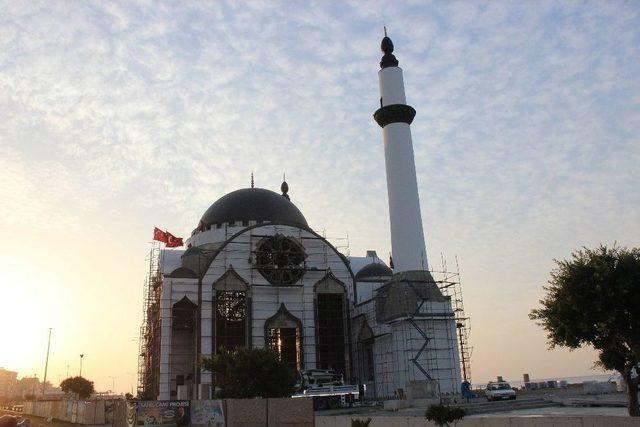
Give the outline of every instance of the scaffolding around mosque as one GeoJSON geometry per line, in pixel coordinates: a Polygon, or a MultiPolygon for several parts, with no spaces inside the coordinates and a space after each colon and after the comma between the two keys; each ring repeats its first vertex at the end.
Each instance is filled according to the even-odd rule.
{"type": "Polygon", "coordinates": [[[443,295],[451,297],[452,304],[452,308],[455,314],[457,334],[457,343],[459,352],[462,377],[463,381],[472,382],[471,377],[471,359],[473,348],[470,344],[470,319],[465,313],[462,295],[462,290],[461,277],[459,268],[458,257],[455,255],[455,271],[448,270],[446,260],[443,254],[441,254],[441,262],[442,270],[432,272],[443,295]]]}
{"type": "MultiPolygon", "coordinates": [[[[433,282],[444,296],[450,300],[450,308],[444,309],[437,300],[433,300],[425,290],[429,283],[423,280],[403,280],[407,285],[408,298],[418,300],[414,310],[394,319],[386,330],[374,328],[367,333],[364,327],[357,331],[355,361],[362,382],[374,381],[367,386],[375,388],[375,392],[367,393],[366,400],[376,400],[401,399],[405,396],[438,396],[444,403],[454,401],[461,392],[461,381],[472,382],[471,371],[470,318],[465,314],[462,293],[462,287],[457,257],[455,259],[455,270],[448,270],[445,258],[441,256],[441,267],[430,271],[433,282]],[[428,381],[421,384],[415,383],[412,390],[400,390],[395,388],[399,378],[424,378],[428,381]],[[370,365],[366,355],[369,346],[374,367],[370,365]]],[[[362,302],[354,321],[361,315],[365,319],[375,319],[379,314],[377,304],[362,302]]],[[[381,298],[389,298],[385,292],[381,298]]],[[[375,290],[373,299],[377,299],[375,290]]]]}
{"type": "MultiPolygon", "coordinates": [[[[438,309],[432,309],[433,302],[426,298],[422,298],[414,315],[405,316],[407,326],[395,332],[372,337],[376,344],[373,356],[376,388],[384,391],[370,397],[377,400],[398,398],[398,390],[393,388],[399,377],[421,378],[419,372],[435,380],[436,393],[444,400],[460,392],[460,379],[471,382],[471,358],[472,348],[469,343],[469,319],[465,314],[462,296],[462,288],[457,256],[455,260],[455,271],[449,271],[445,260],[442,256],[442,264],[440,268],[431,272],[434,282],[444,296],[450,298],[451,308],[446,319],[437,313],[438,309]],[[404,347],[414,352],[411,359],[404,358],[395,349],[404,347]],[[452,327],[451,318],[456,324],[452,327]]],[[[141,398],[154,399],[160,394],[160,349],[161,329],[160,304],[162,289],[162,268],[164,251],[158,243],[153,243],[148,256],[148,273],[144,283],[143,318],[140,333],[138,375],[138,394],[141,398]]],[[[273,224],[274,234],[256,230],[248,233],[244,239],[230,240],[215,256],[225,265],[234,265],[234,270],[247,280],[249,288],[269,287],[273,289],[272,299],[294,302],[289,288],[266,284],[260,274],[258,260],[260,253],[256,242],[279,233],[290,234],[290,229],[273,224]],[[243,263],[249,258],[249,264],[243,263]]],[[[349,306],[346,317],[336,315],[332,318],[327,318],[328,323],[325,327],[332,329],[344,321],[345,333],[352,337],[351,345],[343,350],[352,354],[351,362],[344,369],[351,374],[347,381],[366,381],[368,366],[362,351],[357,318],[348,314],[353,309],[349,306]]],[[[332,271],[343,261],[329,257],[329,248],[324,242],[325,236],[310,237],[299,229],[297,239],[305,241],[307,255],[316,257],[318,267],[308,268],[305,263],[304,270],[309,272],[332,271]]],[[[247,331],[249,343],[259,343],[267,338],[261,328],[250,327],[247,331]]],[[[348,238],[329,238],[342,254],[349,251],[348,238]]],[[[195,356],[195,348],[174,348],[185,356],[195,356]]],[[[309,296],[302,293],[297,297],[302,308],[308,306],[309,296]]],[[[368,304],[362,309],[372,312],[366,317],[375,318],[376,304],[368,304]]],[[[315,352],[316,341],[305,342],[306,349],[315,352]]],[[[243,314],[249,322],[251,318],[245,310],[252,310],[251,306],[242,305],[243,314]]],[[[303,337],[313,337],[317,331],[303,330],[303,337]]],[[[303,329],[319,327],[306,320],[303,329]]],[[[217,285],[217,291],[226,291],[226,282],[217,285]]],[[[233,233],[225,231],[225,240],[230,239],[233,233]]],[[[348,282],[350,278],[338,276],[339,280],[348,282]]],[[[241,314],[229,312],[228,316],[232,318],[241,314]]],[[[224,300],[213,300],[214,304],[223,304],[224,300]]],[[[417,282],[410,287],[420,287],[417,282]]],[[[214,307],[214,313],[221,308],[214,307]]],[[[234,303],[229,306],[241,307],[234,303]]],[[[302,315],[311,316],[311,312],[302,315]]]]}
{"type": "Polygon", "coordinates": [[[137,389],[138,397],[148,399],[154,399],[158,392],[159,385],[160,355],[160,300],[162,291],[161,258],[162,251],[159,242],[152,242],[150,251],[147,257],[148,265],[148,271],[144,281],[142,321],[139,334],[138,373],[138,380],[137,389]]]}

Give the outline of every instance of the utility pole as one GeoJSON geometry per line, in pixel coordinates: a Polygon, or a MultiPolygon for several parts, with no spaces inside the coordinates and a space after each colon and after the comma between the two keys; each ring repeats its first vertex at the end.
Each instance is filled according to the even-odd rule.
{"type": "Polygon", "coordinates": [[[80,363],[79,376],[82,377],[82,363],[84,355],[85,354],[80,354],[80,363]]]}
{"type": "Polygon", "coordinates": [[[45,366],[44,377],[42,385],[42,395],[44,396],[45,392],[45,388],[47,379],[48,363],[50,347],[51,336],[52,328],[49,328],[48,341],[46,356],[46,361],[45,366]]]}

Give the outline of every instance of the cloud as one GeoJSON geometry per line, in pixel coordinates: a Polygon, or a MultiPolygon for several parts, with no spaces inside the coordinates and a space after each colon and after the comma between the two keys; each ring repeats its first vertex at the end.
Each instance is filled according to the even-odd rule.
{"type": "Polygon", "coordinates": [[[563,257],[580,245],[615,241],[636,246],[639,238],[640,88],[640,64],[639,8],[633,3],[615,2],[566,4],[539,2],[534,6],[492,2],[318,3],[237,2],[204,4],[34,2],[4,5],[0,31],[0,171],[2,204],[0,226],[22,227],[48,215],[49,227],[126,227],[127,223],[142,224],[138,235],[130,237],[142,241],[156,223],[188,236],[207,206],[228,191],[248,185],[252,169],[258,185],[276,190],[285,171],[292,196],[312,226],[333,236],[349,235],[352,254],[375,248],[384,255],[389,249],[385,177],[381,133],[371,117],[378,103],[377,67],[382,25],[387,25],[405,74],[407,99],[419,111],[412,128],[424,223],[432,259],[441,251],[460,254],[469,290],[469,307],[484,316],[487,294],[500,302],[502,287],[508,282],[516,295],[507,302],[524,310],[535,301],[515,301],[518,291],[537,296],[553,256],[563,257]]]}

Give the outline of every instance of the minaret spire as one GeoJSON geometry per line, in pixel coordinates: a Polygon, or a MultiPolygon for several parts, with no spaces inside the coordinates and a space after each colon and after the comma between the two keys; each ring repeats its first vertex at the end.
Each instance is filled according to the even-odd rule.
{"type": "Polygon", "coordinates": [[[384,53],[384,54],[380,62],[380,67],[383,69],[389,67],[397,67],[399,63],[395,56],[393,55],[394,47],[393,43],[387,35],[386,25],[384,28],[384,36],[381,43],[381,49],[384,53]]]}
{"type": "Polygon", "coordinates": [[[385,35],[381,43],[381,48],[384,54],[380,63],[381,68],[378,73],[380,92],[380,107],[374,114],[374,118],[382,129],[383,135],[389,205],[392,246],[392,257],[395,273],[416,270],[428,270],[425,244],[421,216],[410,125],[415,117],[416,111],[406,103],[402,69],[398,66],[398,62],[393,53],[394,47],[391,39],[387,36],[385,27],[385,35]]]}
{"type": "Polygon", "coordinates": [[[251,181],[250,179],[251,188],[254,188],[254,174],[252,170],[251,173],[251,181]]]}
{"type": "Polygon", "coordinates": [[[283,181],[281,185],[282,196],[286,198],[288,200],[290,200],[290,198],[288,194],[289,188],[289,187],[286,181],[286,175],[287,174],[283,173],[283,181]]]}

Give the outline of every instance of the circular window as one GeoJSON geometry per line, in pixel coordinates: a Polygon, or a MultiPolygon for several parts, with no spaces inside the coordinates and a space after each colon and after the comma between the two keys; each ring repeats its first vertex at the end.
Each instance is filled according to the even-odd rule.
{"type": "Polygon", "coordinates": [[[271,284],[278,285],[291,285],[298,281],[304,274],[304,262],[306,255],[301,245],[293,239],[280,235],[266,238],[258,244],[256,255],[256,262],[258,270],[271,284]]]}

